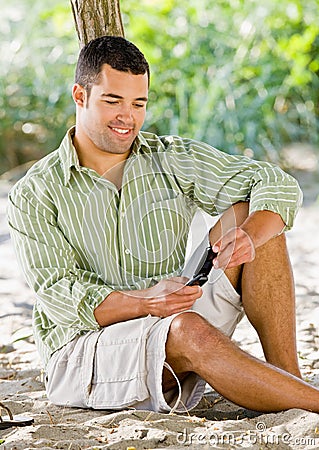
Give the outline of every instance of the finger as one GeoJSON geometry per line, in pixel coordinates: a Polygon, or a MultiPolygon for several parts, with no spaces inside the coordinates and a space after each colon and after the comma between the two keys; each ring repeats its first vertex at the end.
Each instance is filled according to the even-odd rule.
{"type": "Polygon", "coordinates": [[[253,260],[255,256],[255,250],[253,241],[250,237],[245,231],[240,228],[235,228],[231,230],[217,242],[222,244],[216,260],[214,263],[215,268],[220,268],[233,267],[240,264],[253,260]]]}
{"type": "Polygon", "coordinates": [[[220,256],[219,262],[218,263],[219,267],[226,268],[231,268],[243,264],[247,262],[251,262],[254,258],[254,249],[245,241],[241,241],[240,244],[236,243],[236,249],[233,253],[229,253],[223,252],[220,256]]]}
{"type": "Polygon", "coordinates": [[[242,229],[241,228],[241,232],[245,234],[244,235],[248,241],[250,246],[251,260],[251,261],[255,259],[256,253],[255,244],[250,235],[242,229]]]}
{"type": "Polygon", "coordinates": [[[233,253],[231,260],[232,263],[236,262],[239,264],[252,261],[255,257],[255,247],[253,242],[249,235],[243,230],[239,228],[238,231],[238,237],[236,241],[236,247],[233,253]]]}
{"type": "Polygon", "coordinates": [[[235,242],[236,238],[236,229],[234,228],[230,230],[227,233],[219,238],[212,246],[212,250],[217,253],[218,253],[226,249],[226,247],[235,242]]]}
{"type": "Polygon", "coordinates": [[[184,284],[179,282],[174,281],[171,277],[170,279],[164,279],[158,282],[157,284],[150,288],[149,293],[148,291],[149,296],[158,298],[162,298],[166,296],[176,292],[182,288],[183,288],[184,284]]]}
{"type": "Polygon", "coordinates": [[[175,305],[192,304],[202,296],[202,291],[200,288],[195,294],[184,296],[177,295],[173,294],[166,297],[166,303],[169,305],[175,305]]]}
{"type": "Polygon", "coordinates": [[[216,269],[221,268],[226,268],[231,261],[236,251],[234,253],[234,245],[228,245],[227,247],[218,253],[217,257],[214,261],[214,266],[216,269]]]}
{"type": "Polygon", "coordinates": [[[187,277],[181,276],[179,277],[172,277],[168,279],[168,280],[183,284],[187,283],[188,279],[187,277]]]}
{"type": "Polygon", "coordinates": [[[241,253],[236,255],[233,255],[227,266],[227,268],[231,268],[246,263],[251,262],[251,254],[246,252],[245,253],[241,253]]]}
{"type": "Polygon", "coordinates": [[[180,296],[197,296],[202,294],[202,292],[201,287],[197,285],[187,286],[184,285],[182,288],[174,293],[180,296]]]}
{"type": "Polygon", "coordinates": [[[162,317],[166,317],[172,314],[173,314],[187,310],[191,309],[191,308],[197,299],[196,298],[191,300],[185,301],[173,301],[169,301],[167,298],[167,301],[159,303],[158,306],[154,305],[154,309],[158,311],[158,315],[162,317]]]}

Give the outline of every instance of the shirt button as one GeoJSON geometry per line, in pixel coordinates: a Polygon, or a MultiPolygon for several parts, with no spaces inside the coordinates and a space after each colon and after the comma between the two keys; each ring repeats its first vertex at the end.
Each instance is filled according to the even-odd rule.
{"type": "Polygon", "coordinates": [[[129,249],[126,249],[125,252],[126,254],[130,254],[131,253],[129,249]]]}

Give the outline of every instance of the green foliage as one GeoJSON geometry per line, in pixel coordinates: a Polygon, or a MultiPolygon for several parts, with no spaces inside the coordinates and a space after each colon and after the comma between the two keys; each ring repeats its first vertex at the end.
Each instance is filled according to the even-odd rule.
{"type": "MultiPolygon", "coordinates": [[[[284,0],[280,2],[273,0],[261,3],[253,0],[234,0],[230,1],[190,0],[186,2],[137,0],[133,4],[134,17],[127,8],[125,16],[127,35],[142,47],[152,64],[152,105],[146,125],[158,133],[173,133],[190,136],[210,143],[229,152],[244,153],[265,159],[278,161],[282,147],[291,142],[302,141],[318,146],[319,27],[317,19],[318,1],[284,0]]],[[[123,1],[123,7],[131,3],[123,1]]]]}
{"type": "MultiPolygon", "coordinates": [[[[148,117],[144,128],[163,134],[173,133],[200,139],[229,152],[242,153],[274,161],[280,160],[280,152],[283,146],[291,142],[306,142],[318,147],[319,24],[317,20],[318,0],[270,0],[261,3],[256,0],[186,0],[121,0],[121,6],[127,38],[136,42],[151,63],[152,79],[148,117]]],[[[65,131],[74,122],[74,108],[70,93],[78,47],[69,0],[33,1],[13,0],[3,7],[0,22],[0,34],[4,64],[0,65],[0,148],[1,172],[26,160],[36,158],[56,147],[65,131]]]]}
{"type": "Polygon", "coordinates": [[[2,63],[0,67],[0,150],[1,172],[16,165],[28,160],[38,158],[54,148],[62,137],[66,128],[73,123],[73,106],[70,93],[73,75],[73,68],[78,50],[77,42],[73,26],[73,19],[69,4],[65,1],[58,1],[54,0],[50,2],[18,0],[13,0],[3,7],[0,19],[0,36],[2,44],[2,63]]]}

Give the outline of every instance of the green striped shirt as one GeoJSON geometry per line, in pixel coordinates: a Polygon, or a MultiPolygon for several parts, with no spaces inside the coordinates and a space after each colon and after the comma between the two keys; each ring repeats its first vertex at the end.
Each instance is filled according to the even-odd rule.
{"type": "Polygon", "coordinates": [[[244,157],[225,154],[206,144],[174,136],[159,137],[148,133],[140,133],[125,164],[121,189],[91,169],[80,166],[72,140],[73,128],[67,134],[58,149],[35,164],[10,192],[8,214],[11,232],[18,258],[28,283],[35,293],[34,320],[34,334],[39,351],[46,365],[52,353],[80,334],[99,328],[94,316],[94,309],[114,290],[134,290],[148,287],[161,278],[179,275],[183,268],[187,238],[191,222],[196,210],[200,208],[211,215],[218,215],[237,201],[250,201],[250,211],[269,210],[280,214],[288,229],[292,226],[296,211],[301,201],[301,193],[297,183],[292,177],[270,163],[254,161],[244,157]]]}

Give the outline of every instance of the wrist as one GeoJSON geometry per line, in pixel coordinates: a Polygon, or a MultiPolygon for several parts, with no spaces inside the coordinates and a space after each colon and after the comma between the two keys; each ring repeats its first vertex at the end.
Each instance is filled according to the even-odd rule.
{"type": "Polygon", "coordinates": [[[146,315],[143,310],[142,299],[139,294],[136,293],[140,291],[112,291],[94,311],[94,315],[100,326],[106,326],[115,323],[140,317],[146,315]]]}
{"type": "Polygon", "coordinates": [[[150,312],[148,307],[147,296],[146,290],[142,289],[142,290],[117,291],[116,291],[118,295],[117,300],[119,301],[119,305],[125,305],[129,306],[134,313],[135,317],[144,317],[151,313],[150,312]]]}
{"type": "Polygon", "coordinates": [[[254,212],[248,217],[240,227],[247,235],[251,240],[253,244],[255,249],[263,245],[270,239],[283,232],[285,225],[280,215],[271,211],[265,210],[254,212]]]}
{"type": "Polygon", "coordinates": [[[144,317],[148,315],[150,313],[148,307],[148,303],[146,300],[147,296],[145,290],[143,289],[144,290],[139,290],[127,291],[125,294],[128,299],[129,302],[130,300],[135,303],[136,313],[139,317],[144,317]]]}
{"type": "Polygon", "coordinates": [[[251,252],[251,260],[254,260],[256,255],[256,247],[257,247],[253,239],[250,235],[245,229],[240,227],[242,231],[246,236],[250,244],[251,252]]]}
{"type": "Polygon", "coordinates": [[[143,300],[143,290],[130,290],[128,291],[115,291],[117,295],[115,299],[118,303],[119,307],[128,307],[133,313],[135,317],[141,317],[147,315],[145,308],[145,303],[143,300]]]}

